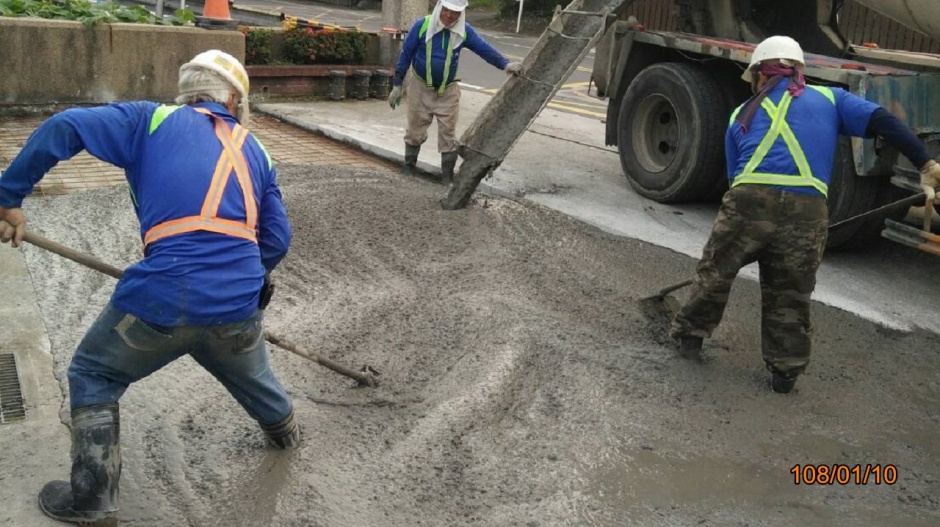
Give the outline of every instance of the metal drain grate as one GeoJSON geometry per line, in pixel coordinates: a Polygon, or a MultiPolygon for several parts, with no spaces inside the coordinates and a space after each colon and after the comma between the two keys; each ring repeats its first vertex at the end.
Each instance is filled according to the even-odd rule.
{"type": "Polygon", "coordinates": [[[25,420],[26,416],[23,397],[17,370],[15,356],[12,354],[0,354],[0,424],[5,424],[25,420]]]}

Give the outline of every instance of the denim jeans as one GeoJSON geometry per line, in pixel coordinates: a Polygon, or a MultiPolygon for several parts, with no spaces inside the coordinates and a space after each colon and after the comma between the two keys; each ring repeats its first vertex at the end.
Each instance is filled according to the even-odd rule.
{"type": "Polygon", "coordinates": [[[130,384],[144,378],[187,353],[220,381],[247,412],[262,426],[270,426],[284,420],[292,411],[292,405],[285,391],[270,368],[263,334],[262,311],[258,310],[249,318],[235,323],[216,326],[192,326],[166,327],[149,324],[109,304],[87,332],[75,353],[68,370],[71,409],[92,405],[117,403],[130,384]]]}

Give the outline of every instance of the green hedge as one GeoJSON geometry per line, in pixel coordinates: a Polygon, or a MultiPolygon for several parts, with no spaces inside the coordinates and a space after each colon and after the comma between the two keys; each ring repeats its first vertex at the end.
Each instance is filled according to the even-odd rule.
{"type": "Polygon", "coordinates": [[[246,44],[245,61],[247,65],[288,64],[306,65],[311,64],[328,64],[359,65],[364,63],[369,35],[358,31],[313,28],[309,27],[291,29],[283,31],[250,27],[245,27],[241,30],[246,36],[246,44]]]}
{"type": "Polygon", "coordinates": [[[66,0],[59,2],[48,0],[0,0],[0,16],[11,17],[32,17],[50,19],[77,20],[89,27],[99,22],[108,23],[116,22],[125,23],[162,24],[183,25],[191,23],[195,20],[194,13],[188,9],[183,10],[177,9],[173,18],[165,21],[141,6],[128,7],[114,2],[94,4],[86,0],[66,0]]]}

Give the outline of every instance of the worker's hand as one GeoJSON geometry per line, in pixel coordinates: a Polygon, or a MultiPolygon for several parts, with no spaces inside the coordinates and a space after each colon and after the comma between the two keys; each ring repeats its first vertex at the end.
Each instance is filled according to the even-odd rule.
{"type": "Polygon", "coordinates": [[[927,196],[927,200],[933,200],[935,197],[936,190],[940,190],[940,163],[934,160],[931,160],[921,168],[921,186],[927,196]]]}
{"type": "Polygon", "coordinates": [[[520,75],[524,74],[524,70],[523,66],[521,62],[511,62],[506,65],[504,70],[507,74],[520,75]]]}
{"type": "Polygon", "coordinates": [[[6,208],[0,207],[0,242],[4,243],[8,243],[12,240],[13,247],[18,247],[23,240],[26,229],[26,218],[21,208],[6,208]]]}
{"type": "Polygon", "coordinates": [[[394,87],[391,91],[388,98],[388,102],[390,106],[393,110],[397,108],[401,101],[402,95],[402,90],[400,85],[394,87]]]}

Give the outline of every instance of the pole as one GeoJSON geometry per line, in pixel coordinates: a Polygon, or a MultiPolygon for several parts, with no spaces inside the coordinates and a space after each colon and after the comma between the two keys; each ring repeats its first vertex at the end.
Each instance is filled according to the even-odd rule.
{"type": "Polygon", "coordinates": [[[524,0],[518,0],[520,5],[519,6],[518,14],[517,19],[516,33],[518,34],[520,30],[521,23],[521,19],[523,11],[524,0]]]}

